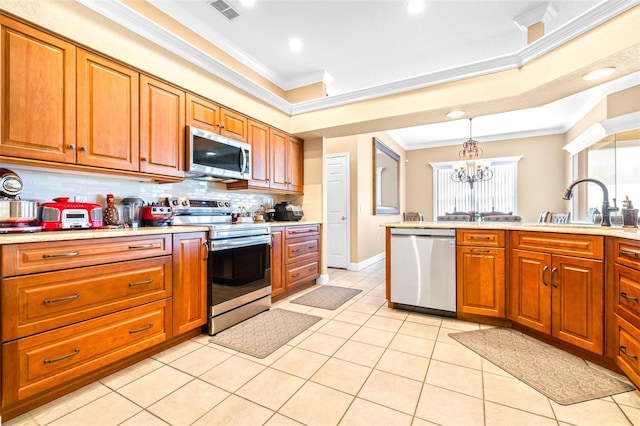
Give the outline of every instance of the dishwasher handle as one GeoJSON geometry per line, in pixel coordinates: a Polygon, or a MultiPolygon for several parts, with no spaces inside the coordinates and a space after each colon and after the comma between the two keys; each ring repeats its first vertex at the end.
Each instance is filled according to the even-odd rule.
{"type": "Polygon", "coordinates": [[[455,238],[455,229],[443,228],[432,228],[428,229],[424,228],[391,228],[391,236],[406,236],[429,237],[448,237],[455,238]]]}

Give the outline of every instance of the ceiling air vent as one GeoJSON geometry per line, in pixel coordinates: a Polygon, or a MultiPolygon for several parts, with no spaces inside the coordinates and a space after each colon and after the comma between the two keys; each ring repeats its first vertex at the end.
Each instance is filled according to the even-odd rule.
{"type": "Polygon", "coordinates": [[[230,4],[223,0],[218,0],[208,3],[217,10],[229,20],[232,20],[240,16],[239,14],[230,4]]]}

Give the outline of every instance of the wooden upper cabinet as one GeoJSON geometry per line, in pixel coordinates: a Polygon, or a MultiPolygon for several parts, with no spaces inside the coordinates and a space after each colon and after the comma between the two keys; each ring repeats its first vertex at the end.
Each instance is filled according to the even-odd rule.
{"type": "Polygon", "coordinates": [[[140,75],[140,171],[148,173],[179,177],[184,177],[185,141],[185,92],[145,75],[140,75]]]}
{"type": "Polygon", "coordinates": [[[271,174],[270,186],[272,189],[283,190],[288,190],[288,161],[287,159],[288,143],[287,135],[284,133],[272,128],[269,133],[270,149],[270,160],[271,174]]]}
{"type": "Polygon", "coordinates": [[[288,190],[294,192],[303,193],[303,141],[292,136],[288,136],[288,152],[287,156],[288,164],[288,190]]]}
{"type": "Polygon", "coordinates": [[[4,16],[0,16],[2,52],[1,79],[1,124],[0,155],[56,162],[74,163],[76,137],[75,128],[76,106],[75,79],[75,46],[57,38],[12,20],[4,16]]]}
{"type": "Polygon", "coordinates": [[[261,123],[249,119],[248,126],[249,140],[252,148],[251,159],[252,174],[251,185],[257,187],[269,188],[271,167],[270,166],[270,156],[269,131],[269,127],[261,123]]]}
{"type": "Polygon", "coordinates": [[[247,133],[247,124],[248,120],[245,116],[230,110],[221,107],[220,113],[219,133],[224,136],[245,142],[248,140],[247,133]]]}
{"type": "Polygon", "coordinates": [[[195,127],[212,132],[218,133],[220,109],[218,105],[214,103],[196,96],[190,93],[186,93],[186,102],[187,106],[186,125],[195,127]]]}
{"type": "Polygon", "coordinates": [[[139,73],[131,69],[79,48],[77,54],[77,164],[134,171],[139,169],[139,73]]]}

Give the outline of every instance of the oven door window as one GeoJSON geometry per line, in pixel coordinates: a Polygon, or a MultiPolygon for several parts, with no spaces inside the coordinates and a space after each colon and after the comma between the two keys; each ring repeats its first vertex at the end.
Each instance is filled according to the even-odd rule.
{"type": "Polygon", "coordinates": [[[268,244],[263,244],[252,246],[211,252],[209,258],[209,277],[211,288],[212,305],[216,305],[236,298],[262,288],[270,286],[270,248],[268,244]]]}

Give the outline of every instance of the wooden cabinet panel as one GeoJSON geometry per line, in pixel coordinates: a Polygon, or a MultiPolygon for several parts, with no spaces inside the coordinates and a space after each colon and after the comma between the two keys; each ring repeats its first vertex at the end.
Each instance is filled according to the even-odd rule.
{"type": "Polygon", "coordinates": [[[615,308],[615,313],[624,317],[640,329],[640,269],[634,269],[618,264],[614,264],[613,269],[615,290],[615,297],[616,303],[615,308]]]}
{"type": "Polygon", "coordinates": [[[640,241],[627,240],[616,238],[614,241],[613,253],[615,262],[635,269],[640,270],[640,241]]]}
{"type": "Polygon", "coordinates": [[[551,333],[551,288],[549,283],[551,268],[551,255],[542,253],[512,250],[511,260],[510,315],[511,320],[535,330],[549,334],[551,333]]]}
{"type": "Polygon", "coordinates": [[[317,259],[312,261],[296,264],[287,268],[286,281],[286,286],[288,290],[300,284],[311,281],[318,277],[319,273],[319,262],[317,259]]]}
{"type": "Polygon", "coordinates": [[[74,163],[76,158],[76,108],[75,75],[75,46],[69,43],[12,20],[4,16],[0,16],[0,34],[2,46],[1,107],[2,114],[1,123],[0,155],[66,163],[74,163]]]}
{"type": "Polygon", "coordinates": [[[2,401],[3,406],[39,393],[59,384],[73,379],[146,348],[162,342],[171,337],[171,301],[167,299],[72,325],[3,344],[2,349],[3,364],[16,366],[12,368],[5,368],[2,377],[3,392],[2,401]]]}
{"type": "Polygon", "coordinates": [[[261,188],[270,188],[270,177],[271,171],[270,158],[269,127],[263,124],[249,119],[248,127],[249,143],[251,144],[252,152],[251,156],[252,178],[248,185],[261,188]]]}
{"type": "Polygon", "coordinates": [[[203,231],[198,233],[174,234],[173,239],[173,269],[174,273],[173,282],[173,334],[177,335],[201,326],[207,322],[207,260],[208,250],[206,246],[207,236],[203,231]]]}
{"type": "Polygon", "coordinates": [[[272,189],[281,190],[288,190],[288,175],[287,146],[287,135],[274,129],[270,129],[269,138],[270,144],[271,158],[270,165],[271,171],[270,178],[271,176],[270,186],[272,189]]]}
{"type": "Polygon", "coordinates": [[[141,74],[140,79],[140,163],[139,168],[141,172],[180,177],[184,177],[185,145],[185,92],[147,76],[141,74]]]}
{"type": "Polygon", "coordinates": [[[285,251],[286,249],[287,262],[289,263],[301,261],[305,259],[318,256],[319,250],[319,237],[313,238],[308,237],[301,241],[287,241],[285,251]]]}
{"type": "Polygon", "coordinates": [[[604,253],[604,238],[600,236],[585,235],[518,231],[511,233],[513,248],[536,251],[537,250],[543,250],[548,253],[565,255],[584,258],[597,259],[603,259],[604,253]]]}
{"type": "Polygon", "coordinates": [[[287,158],[288,164],[287,168],[288,172],[288,190],[294,192],[299,193],[303,193],[303,144],[302,140],[289,136],[288,137],[288,149],[287,158]]]}
{"type": "Polygon", "coordinates": [[[154,258],[54,272],[2,279],[2,342],[63,326],[171,296],[171,256],[154,258]]]}
{"type": "Polygon", "coordinates": [[[595,353],[603,354],[604,346],[604,294],[603,265],[601,261],[553,255],[550,283],[552,288],[552,335],[562,340],[595,353]]]}
{"type": "Polygon", "coordinates": [[[247,117],[241,114],[222,108],[220,110],[220,120],[219,133],[224,136],[245,142],[247,142],[247,117]]]}
{"type": "Polygon", "coordinates": [[[288,226],[286,229],[286,238],[288,239],[300,237],[309,236],[319,235],[320,226],[316,224],[314,225],[306,225],[288,226]]]}
{"type": "Polygon", "coordinates": [[[490,247],[505,247],[505,231],[495,230],[482,230],[458,229],[456,232],[456,244],[459,245],[475,246],[490,247]]]}
{"type": "Polygon", "coordinates": [[[136,71],[78,48],[77,72],[77,164],[134,171],[139,171],[139,75],[136,71]]]}
{"type": "Polygon", "coordinates": [[[636,386],[640,386],[640,335],[637,328],[620,317],[615,315],[616,336],[615,337],[617,353],[615,359],[616,363],[627,375],[636,386]]]}
{"type": "Polygon", "coordinates": [[[0,250],[2,262],[2,273],[4,277],[57,270],[151,257],[171,254],[171,235],[153,235],[151,236],[126,237],[35,243],[28,243],[8,245],[1,245],[0,250]]]}
{"type": "Polygon", "coordinates": [[[284,293],[286,289],[286,285],[284,277],[284,272],[285,258],[283,253],[284,243],[284,237],[285,227],[272,227],[271,230],[272,241],[271,254],[271,275],[272,297],[284,293]]]}
{"type": "Polygon", "coordinates": [[[457,247],[457,312],[504,318],[506,317],[505,275],[505,248],[472,247],[457,247]]]}
{"type": "Polygon", "coordinates": [[[190,93],[186,93],[186,125],[190,126],[194,126],[204,130],[217,133],[218,129],[220,109],[218,105],[214,103],[198,97],[190,93]]]}

